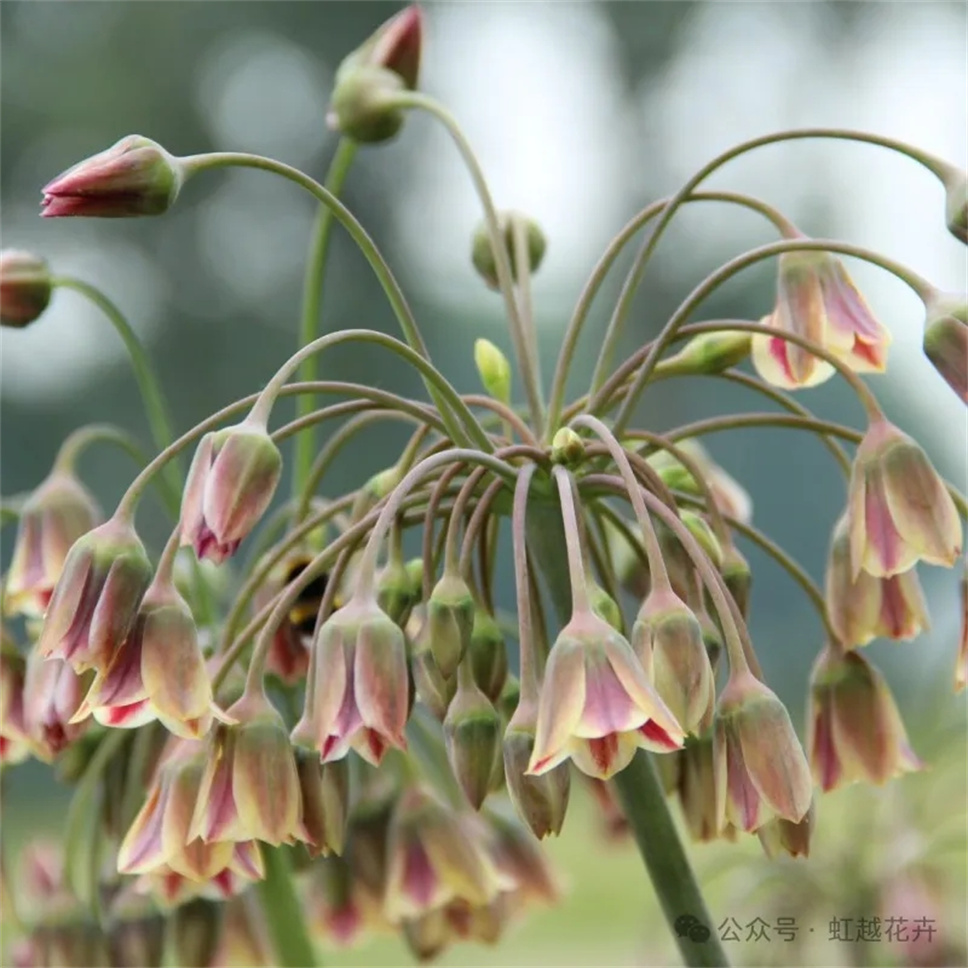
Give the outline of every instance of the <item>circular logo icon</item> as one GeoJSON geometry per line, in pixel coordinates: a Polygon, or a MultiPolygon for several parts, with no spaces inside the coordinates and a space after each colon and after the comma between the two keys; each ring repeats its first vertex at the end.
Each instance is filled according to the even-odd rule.
{"type": "Polygon", "coordinates": [[[674,929],[678,937],[692,936],[689,934],[695,926],[701,926],[698,918],[689,914],[684,914],[677,917],[674,923],[674,929]]]}

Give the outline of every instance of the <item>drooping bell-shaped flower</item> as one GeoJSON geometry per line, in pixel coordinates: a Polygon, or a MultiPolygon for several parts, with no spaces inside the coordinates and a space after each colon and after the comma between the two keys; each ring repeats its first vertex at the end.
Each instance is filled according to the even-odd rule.
{"type": "Polygon", "coordinates": [[[957,560],[962,548],[962,526],[956,507],[944,483],[924,452],[913,439],[882,417],[872,421],[855,455],[849,487],[847,513],[852,573],[856,577],[862,570],[876,577],[888,577],[906,572],[918,561],[950,567],[957,560]]]}
{"type": "Polygon", "coordinates": [[[79,675],[66,661],[56,658],[44,659],[35,648],[27,657],[24,690],[24,722],[36,753],[43,759],[52,759],[86,730],[86,724],[72,721],[89,689],[91,674],[79,675]]]}
{"type": "Polygon", "coordinates": [[[589,775],[605,779],[627,766],[638,747],[665,752],[681,747],[684,734],[681,726],[646,678],[646,674],[627,641],[608,624],[590,612],[578,612],[562,630],[549,655],[540,692],[535,743],[528,772],[539,776],[570,757],[578,768],[589,775]]]}

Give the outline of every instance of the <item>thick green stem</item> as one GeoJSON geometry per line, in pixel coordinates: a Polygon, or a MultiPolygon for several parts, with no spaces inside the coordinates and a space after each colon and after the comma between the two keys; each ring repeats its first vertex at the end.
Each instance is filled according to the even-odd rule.
{"type": "MultiPolygon", "coordinates": [[[[728,966],[728,960],[716,936],[715,928],[675,826],[658,776],[649,754],[640,750],[628,767],[617,775],[614,782],[659,901],[686,966],[728,966]],[[673,926],[681,915],[692,915],[710,929],[710,939],[701,943],[680,936],[673,926]]],[[[554,505],[536,501],[528,507],[527,526],[528,546],[548,586],[560,621],[567,622],[572,609],[565,547],[560,515],[554,505]]]]}
{"type": "MultiPolygon", "coordinates": [[[[322,285],[334,220],[333,210],[321,205],[317,213],[304,280],[302,310],[297,349],[308,344],[317,337],[322,303],[322,285]]],[[[339,142],[323,186],[336,198],[340,195],[357,149],[356,143],[346,137],[339,142]]],[[[309,430],[296,440],[292,486],[293,500],[299,500],[309,475],[315,449],[315,433],[309,430]]],[[[312,381],[317,378],[318,362],[315,357],[308,357],[302,364],[299,380],[312,381]]],[[[297,416],[304,416],[312,410],[312,400],[308,396],[297,398],[297,416]]]]}
{"type": "Polygon", "coordinates": [[[284,847],[274,848],[263,847],[263,853],[266,875],[264,880],[258,884],[259,893],[277,962],[283,968],[313,968],[317,963],[315,952],[307,931],[302,912],[302,906],[294,888],[290,863],[284,847]]]}

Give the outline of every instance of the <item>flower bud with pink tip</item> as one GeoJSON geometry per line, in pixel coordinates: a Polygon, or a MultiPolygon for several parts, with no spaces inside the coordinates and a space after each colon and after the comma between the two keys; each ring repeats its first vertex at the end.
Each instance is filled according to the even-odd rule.
{"type": "Polygon", "coordinates": [[[911,748],[899,712],[886,682],[878,670],[859,653],[828,646],[819,656],[812,671],[808,713],[809,753],[814,775],[825,792],[862,779],[880,785],[901,773],[919,770],[922,764],[911,748]]]}
{"type": "Polygon", "coordinates": [[[652,686],[628,642],[608,624],[589,611],[579,611],[562,630],[549,655],[539,697],[535,743],[528,772],[539,776],[570,757],[580,771],[605,780],[626,767],[639,747],[664,753],[681,747],[684,736],[682,728],[652,686]]]}
{"type": "Polygon", "coordinates": [[[116,515],[104,524],[88,532],[76,541],[71,548],[51,597],[44,623],[36,648],[42,656],[60,658],[70,663],[77,673],[92,668],[104,673],[135,624],[143,596],[151,581],[152,567],[143,546],[129,519],[116,515]]]}
{"type": "Polygon", "coordinates": [[[856,452],[849,487],[847,511],[852,574],[856,578],[862,570],[875,577],[888,577],[906,572],[918,561],[951,567],[962,550],[962,526],[956,507],[943,481],[917,443],[881,416],[872,421],[856,452]]]}
{"type": "Polygon", "coordinates": [[[720,829],[728,822],[748,832],[755,831],[774,816],[798,823],[808,811],[812,796],[812,782],[809,766],[785,707],[773,692],[745,669],[733,672],[720,698],[714,725],[714,743],[716,798],[720,829]]]}
{"type": "Polygon", "coordinates": [[[962,401],[968,404],[968,303],[964,294],[936,292],[927,300],[926,307],[927,312],[923,340],[923,347],[925,354],[938,372],[962,401]]]}
{"type": "Polygon", "coordinates": [[[100,514],[94,499],[72,473],[56,468],[36,489],[23,505],[12,558],[5,585],[4,606],[7,613],[40,618],[45,613],[72,544],[97,525],[100,514]]]}
{"type": "MultiPolygon", "coordinates": [[[[779,258],[778,292],[775,310],[762,323],[781,332],[788,332],[815,342],[842,361],[854,372],[881,372],[886,369],[887,350],[891,341],[891,334],[873,315],[839,259],[828,253],[813,251],[783,253],[779,258]]],[[[788,389],[811,386],[824,381],[833,373],[833,367],[793,342],[777,337],[754,334],[751,345],[753,362],[761,377],[773,384],[788,389]]]]}
{"type": "Polygon", "coordinates": [[[154,141],[139,135],[131,135],[122,139],[110,148],[82,161],[60,175],[44,187],[41,216],[46,217],[78,216],[95,217],[130,217],[162,214],[173,204],[190,169],[154,141]]]}
{"type": "Polygon", "coordinates": [[[227,710],[232,725],[219,723],[209,736],[206,753],[207,761],[189,833],[190,838],[199,837],[206,842],[260,840],[273,845],[310,840],[304,825],[300,786],[295,757],[283,720],[260,688],[245,694],[227,710]]]}
{"type": "Polygon", "coordinates": [[[293,731],[293,741],[298,745],[317,749],[324,762],[342,758],[352,749],[374,766],[378,766],[388,748],[406,749],[404,730],[409,714],[409,677],[404,633],[379,607],[375,600],[353,598],[323,623],[313,644],[304,713],[293,731]]]}
{"type": "Polygon", "coordinates": [[[51,274],[45,260],[28,252],[7,249],[0,252],[0,325],[21,329],[35,320],[43,313],[50,301],[52,290],[51,274]]]}
{"type": "Polygon", "coordinates": [[[160,572],[146,593],[134,625],[106,671],[99,673],[71,722],[81,722],[90,715],[105,726],[135,728],[156,719],[175,735],[196,740],[207,733],[215,716],[224,717],[214,704],[212,687],[198,640],[198,634],[190,608],[175,588],[169,575],[160,572]]]}
{"type": "Polygon", "coordinates": [[[877,636],[897,640],[914,638],[930,626],[927,609],[915,569],[885,578],[875,577],[862,570],[855,578],[852,574],[847,517],[843,515],[837,522],[833,534],[826,573],[825,594],[828,616],[833,630],[846,648],[865,645],[877,636]]]}
{"type": "Polygon", "coordinates": [[[263,423],[248,419],[240,424],[206,435],[198,446],[189,471],[182,502],[181,523],[181,544],[193,546],[199,558],[208,558],[217,564],[232,556],[262,516],[273,496],[281,475],[282,457],[263,423]]]}

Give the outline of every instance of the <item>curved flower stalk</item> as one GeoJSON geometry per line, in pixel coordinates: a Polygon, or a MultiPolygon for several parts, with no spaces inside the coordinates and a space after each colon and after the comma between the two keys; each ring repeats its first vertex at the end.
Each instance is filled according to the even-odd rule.
{"type": "MultiPolygon", "coordinates": [[[[178,156],[137,135],[74,167],[45,188],[44,216],[154,216],[185,202],[184,181],[218,169],[242,165],[295,182],[320,209],[306,270],[299,345],[259,392],[231,404],[172,440],[143,354],[133,353],[159,451],[137,475],[105,524],[71,470],[72,443],[43,484],[11,511],[21,524],[3,600],[4,615],[24,614],[31,647],[4,641],[0,736],[4,764],[35,754],[76,782],[67,867],[87,899],[150,893],[202,965],[219,963],[214,906],[256,885],[274,961],[286,967],[313,963],[307,911],[323,944],[349,944],[373,929],[397,932],[421,959],[465,938],[495,943],[514,913],[558,895],[538,842],[567,823],[572,764],[593,779],[615,829],[632,832],[671,927],[685,910],[713,924],[668,810],[674,796],[695,840],[731,840],[755,832],[769,854],[805,855],[821,815],[814,792],[857,780],[879,783],[917,767],[898,708],[881,676],[856,649],[879,636],[913,640],[929,623],[914,564],[954,565],[961,555],[965,499],[942,478],[914,440],[889,423],[861,374],[885,370],[890,336],[848,278],[841,257],[866,259],[910,286],[926,304],[925,352],[944,380],[963,397],[964,303],[887,257],[840,240],[808,239],[770,205],[750,195],[697,190],[718,167],[763,145],[809,137],[857,140],[906,154],[944,183],[947,227],[963,239],[964,175],[920,150],[873,135],[825,128],[785,132],[741,144],[703,167],[680,191],[638,213],[610,243],[577,301],[547,399],[538,360],[533,281],[550,241],[527,213],[500,210],[457,119],[418,86],[426,15],[409,7],[380,28],[338,67],[328,119],[344,136],[324,186],[290,165],[244,152],[178,156]],[[473,268],[502,297],[513,355],[486,339],[468,342],[485,394],[462,394],[431,361],[415,317],[387,259],[338,196],[357,147],[409,135],[407,113],[421,110],[446,128],[466,165],[484,217],[471,242],[473,268]],[[847,510],[835,527],[823,591],[789,552],[755,525],[750,494],[715,461],[708,435],[763,426],[817,435],[849,474],[847,510]],[[781,239],[737,255],[698,283],[657,334],[613,369],[610,359],[646,267],[676,212],[694,201],[734,206],[765,216],[781,239]],[[783,703],[767,684],[748,625],[753,572],[743,542],[751,540],[790,575],[816,609],[828,643],[813,672],[805,754],[783,703]],[[338,220],[367,259],[402,329],[403,341],[367,328],[317,334],[330,228],[338,220]],[[752,388],[783,412],[728,413],[661,431],[635,415],[639,396],[652,381],[711,375],[752,388]],[[592,302],[622,249],[653,219],[613,310],[588,394],[565,401],[568,372],[592,302]],[[423,400],[345,381],[315,381],[317,356],[344,344],[398,358],[422,379],[423,400]],[[687,324],[717,288],[748,267],[778,259],[775,308],[761,323],[730,319],[687,324]],[[364,430],[385,419],[407,422],[411,437],[380,471],[344,493],[330,493],[331,469],[364,430]],[[135,528],[135,513],[151,481],[172,482],[176,462],[192,447],[195,455],[177,507],[178,527],[156,563],[135,528]],[[787,393],[837,376],[856,394],[869,420],[866,432],[818,418],[787,393]],[[197,567],[187,595],[175,590],[175,554],[182,552],[197,567]],[[514,577],[516,615],[506,619],[495,576],[514,577]],[[120,841],[113,859],[127,886],[105,890],[103,856],[120,841]],[[275,427],[275,403],[291,394],[299,400],[297,419],[275,427]],[[292,501],[273,510],[280,479],[292,463],[292,501]],[[305,897],[292,881],[295,861],[312,869],[305,897]],[[504,563],[502,519],[510,515],[512,558],[504,563]],[[517,668],[507,635],[519,640],[517,668]]],[[[82,282],[52,276],[40,256],[0,255],[3,325],[22,327],[41,315],[58,285],[89,295],[129,337],[117,310],[82,282]]],[[[158,924],[135,912],[111,938],[126,951],[148,950],[158,924]]],[[[721,945],[676,932],[687,965],[727,964],[721,945]]],[[[966,639],[962,631],[955,683],[964,686],[966,639]]]]}

